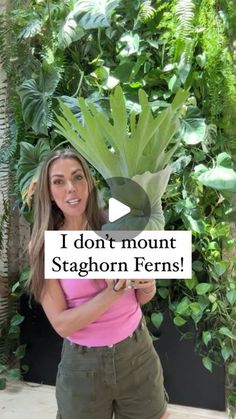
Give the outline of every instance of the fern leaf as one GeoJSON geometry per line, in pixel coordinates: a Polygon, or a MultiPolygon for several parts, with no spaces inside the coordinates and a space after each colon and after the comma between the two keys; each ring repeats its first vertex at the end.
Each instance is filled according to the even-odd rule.
{"type": "Polygon", "coordinates": [[[141,4],[139,13],[138,18],[142,23],[146,23],[153,19],[154,18],[156,14],[156,10],[151,6],[151,0],[146,0],[141,4]]]}
{"type": "Polygon", "coordinates": [[[180,24],[178,30],[178,31],[180,38],[185,39],[192,33],[193,29],[193,24],[194,12],[195,6],[193,1],[191,0],[178,0],[177,4],[176,5],[176,14],[178,18],[180,24]]]}

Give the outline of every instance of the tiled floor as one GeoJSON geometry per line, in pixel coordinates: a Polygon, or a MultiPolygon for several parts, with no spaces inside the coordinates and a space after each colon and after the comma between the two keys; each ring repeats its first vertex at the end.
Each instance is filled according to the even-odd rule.
{"type": "MultiPolygon", "coordinates": [[[[51,386],[29,383],[11,382],[6,390],[0,391],[0,419],[24,419],[27,417],[34,419],[55,419],[56,413],[55,388],[51,386]]],[[[225,419],[228,417],[226,413],[208,410],[185,407],[186,406],[169,405],[168,410],[169,415],[168,419],[225,419]]]]}

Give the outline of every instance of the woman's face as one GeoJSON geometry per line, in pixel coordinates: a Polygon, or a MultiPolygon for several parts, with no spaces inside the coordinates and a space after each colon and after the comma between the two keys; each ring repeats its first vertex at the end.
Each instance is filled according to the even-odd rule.
{"type": "Polygon", "coordinates": [[[51,198],[63,212],[64,216],[67,221],[77,218],[80,219],[85,213],[88,197],[88,184],[82,167],[78,160],[74,159],[60,159],[60,158],[51,163],[49,170],[49,181],[51,198]]]}

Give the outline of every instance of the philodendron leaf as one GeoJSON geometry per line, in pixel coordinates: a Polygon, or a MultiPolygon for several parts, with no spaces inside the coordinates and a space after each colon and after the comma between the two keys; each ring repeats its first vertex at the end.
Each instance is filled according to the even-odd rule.
{"type": "Polygon", "coordinates": [[[175,316],[173,320],[175,325],[178,326],[183,326],[186,322],[186,320],[182,318],[183,317],[176,315],[178,316],[175,316]]]}
{"type": "Polygon", "coordinates": [[[231,305],[231,306],[235,306],[234,305],[236,302],[236,290],[233,289],[233,290],[228,291],[226,295],[227,299],[231,305]]]}
{"type": "Polygon", "coordinates": [[[21,100],[23,116],[25,123],[31,126],[35,133],[37,134],[41,133],[47,135],[48,129],[52,124],[51,103],[51,98],[56,88],[59,81],[59,74],[57,70],[54,69],[50,72],[42,72],[36,81],[35,79],[25,80],[18,88],[18,92],[21,100]]]}
{"type": "Polygon", "coordinates": [[[212,371],[212,362],[210,358],[208,357],[203,357],[202,360],[203,364],[207,370],[208,369],[211,373],[212,371]]]}
{"type": "Polygon", "coordinates": [[[210,341],[211,341],[212,337],[212,335],[210,331],[203,331],[203,335],[202,333],[204,344],[207,346],[210,341]]]}
{"type": "Polygon", "coordinates": [[[158,329],[161,325],[163,321],[163,315],[160,311],[159,313],[152,313],[151,316],[151,320],[154,326],[158,329]]]}
{"type": "Polygon", "coordinates": [[[158,294],[162,297],[160,298],[166,299],[169,295],[169,290],[168,288],[160,287],[158,289],[158,294]]]}
{"type": "Polygon", "coordinates": [[[216,161],[217,166],[222,166],[228,168],[233,168],[233,162],[231,156],[225,152],[224,152],[222,153],[221,153],[217,156],[216,161]]]}
{"type": "Polygon", "coordinates": [[[203,295],[207,293],[207,292],[211,290],[212,286],[211,284],[207,283],[201,283],[196,286],[196,290],[198,295],[203,295]]]}
{"type": "Polygon", "coordinates": [[[231,375],[236,376],[236,362],[231,362],[228,366],[228,373],[231,375]]]}
{"type": "Polygon", "coordinates": [[[233,355],[233,351],[231,347],[231,346],[224,344],[224,345],[221,350],[222,358],[223,356],[224,361],[227,361],[228,358],[233,355]]]}
{"type": "Polygon", "coordinates": [[[19,313],[15,314],[12,318],[10,324],[11,322],[11,326],[17,326],[23,322],[24,318],[24,316],[22,316],[19,313]]]}
{"type": "Polygon", "coordinates": [[[231,339],[236,341],[236,335],[231,332],[227,327],[224,326],[219,329],[219,333],[228,337],[231,339]]]}
{"type": "Polygon", "coordinates": [[[39,139],[35,146],[29,143],[22,141],[20,144],[20,158],[17,165],[17,177],[18,179],[23,202],[28,204],[30,206],[32,197],[37,180],[38,176],[38,171],[41,163],[45,156],[49,153],[50,149],[49,142],[45,139],[39,139]]]}
{"type": "Polygon", "coordinates": [[[215,168],[211,169],[206,169],[203,173],[203,170],[200,174],[196,166],[195,171],[195,175],[200,182],[206,186],[219,190],[222,190],[236,192],[236,173],[233,169],[224,167],[222,166],[216,166],[215,168]]]}
{"type": "Polygon", "coordinates": [[[195,145],[203,141],[205,137],[206,133],[206,127],[205,120],[201,118],[187,118],[182,120],[182,129],[181,134],[180,134],[184,142],[189,145],[195,145]]]}

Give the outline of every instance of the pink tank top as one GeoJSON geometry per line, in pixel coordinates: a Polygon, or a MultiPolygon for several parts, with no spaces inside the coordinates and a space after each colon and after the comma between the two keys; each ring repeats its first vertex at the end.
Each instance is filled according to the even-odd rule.
{"type": "MultiPolygon", "coordinates": [[[[67,339],[75,343],[86,346],[98,347],[99,346],[109,346],[123,340],[133,333],[133,331],[137,328],[142,316],[140,305],[137,301],[134,289],[128,290],[116,301],[95,321],[67,337],[67,339]]],[[[68,308],[76,307],[96,296],[102,289],[106,288],[106,282],[102,279],[93,280],[89,279],[61,279],[59,281],[64,293],[67,303],[68,308]]]]}

